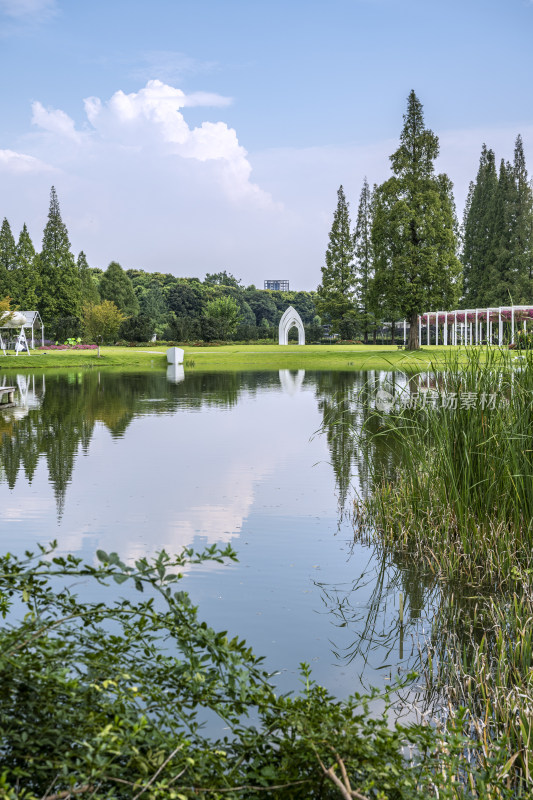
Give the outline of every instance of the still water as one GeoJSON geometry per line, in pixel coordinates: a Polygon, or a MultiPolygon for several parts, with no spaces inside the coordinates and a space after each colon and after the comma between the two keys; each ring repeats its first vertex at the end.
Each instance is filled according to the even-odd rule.
{"type": "Polygon", "coordinates": [[[96,548],[117,552],[126,561],[164,549],[176,553],[183,547],[231,543],[240,557],[237,564],[194,567],[182,580],[207,623],[244,638],[262,655],[283,691],[297,688],[299,662],[310,662],[315,678],[339,696],[385,684],[415,665],[428,623],[424,615],[432,587],[411,586],[408,573],[374,554],[371,548],[354,542],[352,514],[354,492],[364,492],[368,478],[358,452],[362,444],[354,437],[378,387],[392,378],[384,373],[271,372],[185,374],[168,371],[137,372],[74,371],[60,374],[1,374],[0,382],[18,386],[17,407],[0,411],[0,528],[3,549],[20,552],[55,539],[61,552],[71,552],[93,562],[96,548]],[[397,617],[400,591],[405,595],[408,624],[400,630],[397,617]]]}

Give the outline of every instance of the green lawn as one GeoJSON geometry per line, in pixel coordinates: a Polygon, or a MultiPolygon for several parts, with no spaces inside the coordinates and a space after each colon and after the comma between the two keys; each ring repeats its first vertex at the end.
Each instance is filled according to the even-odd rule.
{"type": "MultiPolygon", "coordinates": [[[[391,346],[373,345],[291,345],[287,346],[250,344],[213,347],[185,347],[185,370],[210,371],[299,369],[318,370],[345,370],[396,369],[408,371],[417,371],[438,362],[444,362],[446,354],[457,348],[438,346],[423,347],[420,351],[412,353],[391,346]]],[[[81,367],[106,367],[163,368],[166,364],[166,347],[154,345],[148,348],[102,347],[99,359],[96,350],[82,351],[33,351],[30,357],[25,354],[0,356],[0,370],[81,367]]]]}
{"type": "Polygon", "coordinates": [[[0,350],[0,370],[10,370],[79,367],[134,367],[149,368],[153,365],[163,368],[166,364],[166,348],[138,348],[116,347],[102,347],[100,359],[97,355],[97,350],[76,350],[32,351],[30,356],[24,353],[18,355],[8,354],[5,358],[0,350]]]}

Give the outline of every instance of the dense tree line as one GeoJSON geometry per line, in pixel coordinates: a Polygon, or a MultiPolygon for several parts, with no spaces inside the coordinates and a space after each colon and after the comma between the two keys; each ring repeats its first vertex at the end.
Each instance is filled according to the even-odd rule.
{"type": "Polygon", "coordinates": [[[464,241],[462,257],[464,268],[464,297],[466,305],[473,307],[531,303],[533,299],[533,191],[527,172],[521,135],[516,138],[513,163],[501,159],[498,171],[494,151],[483,145],[476,179],[470,185],[464,216],[464,241]]]}
{"type": "Polygon", "coordinates": [[[286,292],[258,290],[252,285],[244,288],[239,280],[226,271],[206,275],[205,281],[136,269],[124,270],[118,262],[112,261],[105,270],[90,267],[83,251],[76,258],[72,253],[67,229],[62,219],[56,192],[52,186],[49,212],[40,253],[36,251],[25,223],[16,242],[8,220],[4,219],[0,229],[0,298],[10,296],[13,305],[23,310],[39,309],[49,338],[61,340],[83,334],[84,308],[107,301],[113,302],[125,318],[117,336],[126,341],[148,341],[155,335],[160,339],[177,341],[233,339],[238,340],[276,339],[279,319],[290,303],[301,315],[310,340],[318,340],[322,334],[313,292],[286,292]]]}
{"type": "Polygon", "coordinates": [[[439,153],[438,137],[424,124],[422,106],[415,93],[410,92],[398,149],[390,156],[392,176],[382,184],[371,189],[365,177],[359,200],[356,222],[353,230],[344,189],[340,186],[318,293],[317,306],[322,316],[342,338],[360,338],[367,344],[387,322],[394,343],[396,322],[406,319],[410,325],[408,347],[413,350],[419,346],[417,316],[425,311],[533,302],[533,189],[527,173],[522,138],[517,136],[513,164],[502,160],[497,173],[494,152],[483,145],[477,178],[471,183],[461,228],[457,221],[451,181],[446,174],[435,174],[434,163],[439,153]]]}

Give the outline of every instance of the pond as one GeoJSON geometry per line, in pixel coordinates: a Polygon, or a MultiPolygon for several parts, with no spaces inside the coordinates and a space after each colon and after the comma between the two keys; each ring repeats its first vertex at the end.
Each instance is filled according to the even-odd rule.
{"type": "MultiPolygon", "coordinates": [[[[383,687],[416,665],[427,628],[434,587],[413,570],[378,557],[371,548],[355,541],[352,515],[354,490],[364,492],[369,479],[361,462],[356,434],[378,388],[394,378],[382,372],[310,372],[184,373],[164,372],[65,371],[60,374],[5,374],[0,380],[18,387],[16,407],[0,411],[0,520],[3,549],[20,552],[57,539],[59,552],[71,552],[92,562],[97,548],[118,552],[124,560],[190,546],[231,543],[238,553],[238,564],[196,567],[184,577],[184,585],[200,608],[200,616],[216,628],[244,638],[262,655],[282,691],[297,689],[299,662],[310,662],[315,679],[341,697],[371,685],[383,687]],[[405,597],[406,625],[399,625],[400,596],[405,597]]],[[[388,458],[372,441],[375,458],[388,458]]]]}

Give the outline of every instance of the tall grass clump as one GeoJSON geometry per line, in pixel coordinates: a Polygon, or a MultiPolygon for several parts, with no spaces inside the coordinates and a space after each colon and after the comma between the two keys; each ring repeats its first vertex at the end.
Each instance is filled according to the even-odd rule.
{"type": "Polygon", "coordinates": [[[506,353],[492,350],[475,350],[449,356],[444,371],[433,374],[432,388],[418,376],[409,380],[402,403],[386,414],[373,413],[367,418],[360,435],[363,439],[370,429],[373,447],[367,448],[367,453],[377,448],[390,450],[393,469],[384,474],[370,457],[367,465],[371,473],[371,487],[358,508],[360,529],[378,533],[382,544],[423,560],[432,571],[445,578],[492,589],[504,588],[519,568],[521,573],[531,567],[533,547],[533,354],[527,351],[517,369],[506,353]]]}
{"type": "Polygon", "coordinates": [[[447,596],[436,613],[426,667],[427,691],[439,707],[444,708],[446,717],[456,725],[459,715],[463,722],[463,733],[480,743],[477,755],[482,762],[490,763],[496,751],[502,753],[502,742],[507,750],[503,760],[508,767],[509,779],[515,789],[522,788],[530,798],[533,794],[533,599],[530,585],[517,583],[512,595],[470,598],[458,595],[447,596]],[[466,707],[468,715],[462,714],[466,707]]]}
{"type": "Polygon", "coordinates": [[[416,563],[442,583],[425,667],[428,695],[448,723],[461,719],[464,732],[479,742],[478,758],[489,763],[505,741],[505,767],[514,796],[533,796],[533,352],[527,351],[517,360],[506,350],[479,349],[449,355],[445,371],[409,379],[402,401],[387,413],[370,412],[359,433],[360,454],[370,474],[365,495],[355,506],[359,535],[371,539],[384,554],[392,553],[397,563],[416,563]]]}

